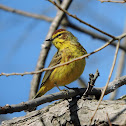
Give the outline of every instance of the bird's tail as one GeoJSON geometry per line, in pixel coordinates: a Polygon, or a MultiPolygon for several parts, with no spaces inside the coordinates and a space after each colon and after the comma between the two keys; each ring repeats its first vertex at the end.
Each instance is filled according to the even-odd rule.
{"type": "MultiPolygon", "coordinates": [[[[46,93],[47,91],[51,90],[54,86],[55,85],[51,85],[46,84],[42,85],[42,86],[33,99],[38,98],[36,97],[40,97],[46,93]]],[[[26,112],[30,112],[36,110],[36,107],[32,108],[30,108],[27,110],[26,111],[26,112]]]]}
{"type": "Polygon", "coordinates": [[[42,86],[37,93],[34,98],[34,99],[38,97],[40,97],[46,93],[47,91],[51,90],[54,86],[55,85],[51,85],[47,84],[49,85],[45,84],[43,85],[42,86]]]}

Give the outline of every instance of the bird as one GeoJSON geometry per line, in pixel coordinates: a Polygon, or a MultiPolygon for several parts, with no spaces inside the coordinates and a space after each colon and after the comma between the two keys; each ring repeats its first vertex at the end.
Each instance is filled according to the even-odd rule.
{"type": "MultiPolygon", "coordinates": [[[[40,97],[50,90],[56,86],[60,91],[59,85],[60,86],[65,86],[70,83],[74,81],[79,78],[82,73],[83,73],[86,63],[85,58],[78,60],[73,62],[66,65],[61,66],[51,70],[46,71],[44,76],[39,90],[36,94],[34,98],[40,97]]],[[[58,29],[53,33],[51,38],[46,40],[47,41],[51,41],[55,47],[56,47],[58,51],[56,53],[53,57],[48,67],[49,68],[54,66],[60,64],[67,62],[84,55],[88,53],[87,52],[80,43],[79,43],[77,38],[70,32],[64,29],[58,29]]]]}

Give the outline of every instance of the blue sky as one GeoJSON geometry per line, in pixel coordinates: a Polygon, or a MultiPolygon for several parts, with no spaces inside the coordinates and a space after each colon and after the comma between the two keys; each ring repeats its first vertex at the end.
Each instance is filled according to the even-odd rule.
{"type": "MultiPolygon", "coordinates": [[[[8,73],[17,72],[34,71],[39,55],[41,49],[41,45],[44,41],[50,26],[50,23],[42,20],[37,20],[32,18],[26,17],[12,13],[7,12],[0,10],[0,73],[3,72],[8,73]]],[[[104,31],[109,33],[115,36],[121,35],[124,31],[124,27],[126,24],[126,4],[108,3],[101,3],[96,0],[85,0],[84,2],[81,0],[74,0],[71,5],[68,11],[73,14],[76,15],[83,20],[99,28],[104,31]]],[[[7,77],[3,76],[0,77],[0,84],[1,88],[0,93],[0,106],[4,106],[6,104],[17,104],[21,102],[24,102],[28,100],[30,88],[30,84],[32,79],[32,75],[27,75],[25,76],[11,76],[7,77]]],[[[84,71],[81,77],[88,83],[89,77],[89,73],[95,73],[96,69],[98,69],[100,73],[100,77],[97,79],[95,87],[102,87],[106,84],[112,63],[114,56],[115,51],[115,47],[110,46],[97,53],[92,55],[87,59],[87,63],[84,71]]],[[[31,0],[24,1],[26,0],[19,1],[15,0],[11,1],[7,0],[1,0],[0,3],[6,6],[25,11],[45,15],[51,17],[55,17],[56,12],[56,8],[50,3],[46,0],[39,0],[35,1],[31,0]]],[[[66,29],[71,31],[78,39],[81,44],[83,45],[87,52],[91,52],[104,44],[104,42],[98,39],[94,39],[89,35],[84,34],[70,28],[66,29]]],[[[46,61],[45,67],[49,67],[48,66],[53,56],[57,50],[54,46],[52,46],[46,61]]],[[[70,17],[68,18],[77,25],[81,26],[89,30],[93,31],[102,35],[102,34],[94,30],[70,17]]],[[[6,115],[10,119],[14,117],[17,117],[25,115],[24,111],[6,115]]],[[[125,94],[126,86],[124,86],[119,89],[118,97],[119,97],[125,94]]],[[[117,67],[118,61],[120,58],[120,50],[119,52],[115,68],[114,70],[111,81],[115,78],[115,75],[117,67]]],[[[77,80],[69,85],[71,87],[80,87],[77,84],[77,80]]],[[[48,94],[58,92],[58,88],[55,88],[50,91],[46,93],[48,94]]],[[[126,66],[125,64],[122,75],[126,75],[126,66]]],[[[48,104],[45,104],[41,106],[42,108],[48,104]]],[[[105,99],[109,99],[109,96],[106,96],[105,99]]],[[[125,63],[126,65],[126,60],[125,59],[125,63]]]]}

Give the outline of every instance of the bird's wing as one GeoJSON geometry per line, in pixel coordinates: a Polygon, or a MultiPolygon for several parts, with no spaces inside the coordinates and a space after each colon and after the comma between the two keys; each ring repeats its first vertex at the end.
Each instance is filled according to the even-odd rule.
{"type": "MultiPolygon", "coordinates": [[[[60,63],[62,58],[61,52],[57,52],[53,57],[51,63],[50,61],[49,67],[52,67],[60,63]]],[[[43,77],[42,83],[40,87],[42,87],[51,74],[54,69],[53,70],[49,70],[45,72],[44,79],[43,77]]]]}

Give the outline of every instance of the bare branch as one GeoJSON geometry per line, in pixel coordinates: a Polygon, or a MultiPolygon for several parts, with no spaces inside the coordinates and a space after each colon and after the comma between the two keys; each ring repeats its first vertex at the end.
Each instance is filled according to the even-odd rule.
{"type": "MultiPolygon", "coordinates": [[[[88,30],[85,28],[78,26],[77,25],[72,23],[73,22],[68,21],[68,23],[66,23],[66,26],[71,27],[71,28],[86,34],[88,35],[92,35],[90,36],[94,39],[99,39],[106,42],[107,41],[108,41],[110,40],[106,37],[91,31],[92,30],[88,30]]],[[[118,47],[126,52],[126,47],[125,47],[122,45],[121,45],[118,47]]],[[[112,42],[114,43],[111,43],[112,46],[116,46],[116,43],[112,42]]]]}
{"type": "MultiPolygon", "coordinates": [[[[48,54],[51,44],[51,43],[46,41],[42,46],[42,50],[41,50],[39,58],[37,64],[35,71],[41,70],[44,66],[46,58],[48,54]]],[[[62,19],[64,15],[64,12],[60,11],[58,11],[56,16],[53,21],[50,27],[48,34],[47,33],[46,39],[52,38],[51,37],[53,33],[58,27],[59,26],[62,19]]],[[[38,74],[36,74],[34,75],[31,83],[31,87],[29,99],[32,99],[35,95],[38,89],[39,81],[40,83],[41,73],[38,74]]],[[[63,7],[61,8],[67,9],[69,6],[72,0],[64,0],[61,5],[63,7]]]]}
{"type": "Polygon", "coordinates": [[[107,82],[104,88],[101,96],[96,109],[91,119],[90,124],[91,124],[94,117],[101,103],[101,101],[102,101],[106,91],[111,78],[115,65],[116,61],[119,48],[120,42],[120,38],[118,41],[118,44],[117,44],[114,58],[112,66],[110,72],[107,82]]]}
{"type": "Polygon", "coordinates": [[[89,74],[89,79],[88,86],[86,90],[83,95],[84,98],[88,96],[92,90],[95,85],[94,85],[96,80],[98,77],[99,76],[100,76],[98,69],[97,69],[95,74],[89,74]]]}
{"type": "MultiPolygon", "coordinates": [[[[125,60],[125,56],[126,52],[123,50],[121,50],[120,54],[121,52],[120,57],[121,58],[119,58],[116,72],[115,78],[117,78],[121,76],[124,66],[125,60]]],[[[110,100],[114,100],[117,94],[117,91],[119,90],[115,90],[115,91],[111,93],[110,98],[110,100]]],[[[125,49],[126,47],[126,38],[124,38],[122,42],[122,45],[125,49]]],[[[125,25],[124,33],[126,33],[126,27],[125,25]]]]}
{"type": "MultiPolygon", "coordinates": [[[[109,83],[107,88],[105,92],[105,96],[106,95],[112,92],[117,89],[123,85],[126,85],[126,77],[125,79],[126,76],[121,76],[123,77],[119,77],[117,78],[113,81],[109,83]]],[[[103,89],[104,89],[104,88],[103,87],[103,89]]]]}
{"type": "MultiPolygon", "coordinates": [[[[2,121],[1,126],[89,126],[90,117],[91,117],[93,112],[94,112],[97,105],[97,100],[86,100],[75,98],[71,98],[67,100],[62,100],[55,102],[48,106],[36,111],[32,112],[27,115],[19,117],[9,120],[2,121]]],[[[108,122],[108,118],[106,117],[106,113],[108,113],[112,126],[126,126],[126,104],[125,100],[115,100],[113,101],[107,100],[103,101],[102,101],[100,109],[98,111],[97,117],[94,119],[91,125],[92,126],[110,126],[110,123],[108,122]]]]}
{"type": "MultiPolygon", "coordinates": [[[[44,20],[50,22],[54,21],[52,20],[54,19],[43,15],[36,14],[23,11],[15,9],[2,5],[0,5],[0,9],[10,12],[18,14],[24,16],[37,19],[44,20]]],[[[102,36],[98,34],[85,29],[85,28],[80,27],[72,23],[68,20],[67,22],[62,21],[61,24],[62,25],[64,25],[72,28],[81,32],[83,32],[90,35],[94,38],[100,39],[104,41],[108,41],[108,39],[107,38],[102,36]]]]}
{"type": "Polygon", "coordinates": [[[0,76],[5,76],[18,75],[22,75],[20,76],[31,74],[38,74],[44,71],[51,70],[58,67],[69,64],[75,61],[80,60],[89,56],[101,50],[106,47],[110,44],[115,40],[120,40],[125,37],[126,37],[126,33],[123,34],[117,37],[114,37],[116,38],[109,41],[105,44],[99,48],[88,54],[82,56],[74,59],[70,61],[60,64],[56,65],[52,67],[46,68],[39,70],[34,71],[32,72],[18,73],[10,73],[12,74],[1,73],[0,76]]]}
{"type": "MultiPolygon", "coordinates": [[[[36,14],[23,11],[15,9],[2,5],[0,5],[0,9],[10,12],[24,16],[37,19],[42,20],[49,21],[47,22],[52,22],[53,20],[54,19],[43,15],[36,14]]],[[[93,38],[98,39],[105,41],[109,41],[107,40],[109,39],[96,33],[92,32],[91,31],[84,28],[78,26],[74,24],[68,20],[67,22],[62,21],[61,24],[61,25],[69,27],[76,30],[92,36],[93,38]]],[[[126,52],[126,48],[124,48],[121,44],[120,47],[122,49],[126,52]]],[[[116,43],[111,43],[111,45],[116,46],[116,43]]]]}
{"type": "MultiPolygon", "coordinates": [[[[29,109],[29,108],[33,108],[45,103],[60,99],[68,98],[73,97],[77,95],[82,94],[85,92],[86,88],[80,88],[82,89],[73,90],[71,89],[67,91],[67,93],[64,91],[63,91],[56,93],[48,95],[44,95],[41,97],[25,102],[19,103],[21,104],[13,105],[7,105],[3,107],[0,107],[0,114],[4,114],[9,113],[18,112],[29,109]]],[[[105,95],[106,95],[111,92],[115,90],[121,86],[125,85],[126,83],[126,76],[123,76],[109,83],[108,87],[105,93],[105,95]]],[[[90,95],[98,95],[100,96],[102,92],[102,90],[105,88],[94,88],[93,88],[91,93],[90,91],[90,95]]]]}
{"type": "Polygon", "coordinates": [[[0,76],[8,76],[6,77],[13,75],[22,75],[20,76],[31,74],[38,74],[44,71],[51,70],[58,67],[65,65],[67,65],[75,61],[80,60],[89,56],[101,50],[107,46],[112,42],[115,41],[113,39],[111,40],[107,43],[101,47],[90,53],[82,56],[74,59],[70,61],[60,64],[56,65],[52,67],[46,68],[39,70],[31,72],[17,73],[12,73],[8,74],[4,73],[1,73],[0,76]]]}
{"type": "Polygon", "coordinates": [[[108,120],[109,126],[112,126],[112,124],[109,117],[108,113],[106,113],[108,120]]]}
{"type": "MultiPolygon", "coordinates": [[[[54,21],[52,20],[54,19],[43,15],[36,14],[23,11],[15,9],[2,5],[0,5],[0,9],[10,12],[18,14],[24,16],[37,19],[44,20],[50,22],[54,21]]],[[[69,21],[67,22],[63,22],[62,20],[61,24],[72,28],[76,30],[80,30],[78,31],[83,32],[90,35],[94,38],[100,39],[104,41],[108,41],[108,39],[107,38],[95,33],[85,29],[81,27],[79,27],[76,25],[75,25],[69,21]]]]}
{"type": "Polygon", "coordinates": [[[103,2],[107,2],[116,3],[126,3],[126,0],[120,1],[107,0],[98,0],[103,3],[103,2]]]}
{"type": "Polygon", "coordinates": [[[49,0],[48,1],[50,2],[56,6],[56,7],[64,12],[70,16],[74,18],[80,22],[98,31],[114,39],[115,39],[115,37],[97,28],[90,24],[89,24],[86,22],[80,19],[75,15],[70,14],[69,12],[59,6],[55,1],[49,0]]]}
{"type": "Polygon", "coordinates": [[[45,20],[50,22],[54,19],[43,15],[40,15],[36,14],[23,11],[11,8],[0,4],[0,9],[5,10],[3,11],[8,11],[14,13],[19,14],[23,16],[30,17],[38,19],[45,20]]]}

